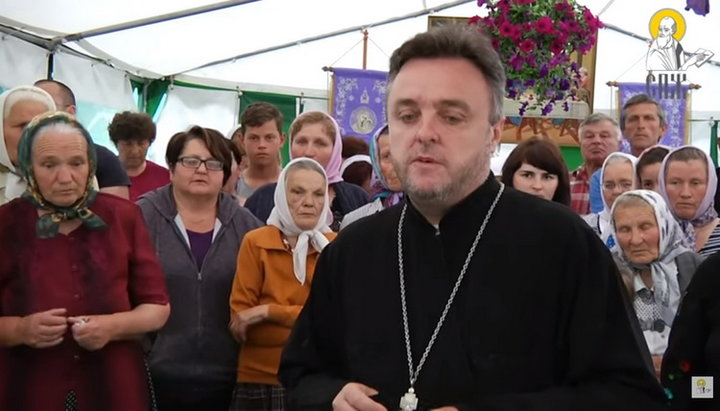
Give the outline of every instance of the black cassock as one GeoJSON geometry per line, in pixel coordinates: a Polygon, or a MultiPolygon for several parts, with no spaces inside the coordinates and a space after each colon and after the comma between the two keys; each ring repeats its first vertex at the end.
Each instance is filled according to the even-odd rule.
{"type": "MultiPolygon", "coordinates": [[[[618,275],[608,251],[589,227],[568,208],[506,188],[482,237],[445,322],[414,387],[422,409],[453,405],[463,410],[657,410],[666,408],[665,396],[651,373],[647,349],[621,292],[618,275]]],[[[402,318],[398,265],[398,223],[403,203],[349,226],[323,252],[318,263],[310,296],[296,324],[281,361],[280,380],[288,390],[292,406],[301,410],[329,409],[332,400],[346,382],[360,382],[380,391],[375,398],[390,410],[397,410],[400,399],[410,386],[402,318]]],[[[403,234],[407,302],[414,367],[424,351],[476,235],[500,186],[491,174],[487,181],[446,214],[436,230],[408,203],[403,234]]]]}

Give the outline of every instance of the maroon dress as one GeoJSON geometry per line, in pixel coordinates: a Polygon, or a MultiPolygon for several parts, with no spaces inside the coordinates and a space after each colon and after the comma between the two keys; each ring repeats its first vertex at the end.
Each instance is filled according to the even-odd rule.
{"type": "MultiPolygon", "coordinates": [[[[92,230],[82,226],[67,235],[59,234],[51,239],[39,239],[36,234],[37,209],[25,199],[16,199],[0,208],[0,316],[23,316],[55,308],[66,308],[68,316],[109,314],[128,311],[141,304],[168,304],[168,298],[163,275],[139,209],[133,203],[105,194],[99,194],[91,209],[106,222],[107,228],[92,230]]],[[[62,411],[69,392],[75,393],[77,411],[94,410],[149,410],[149,394],[141,344],[136,340],[112,341],[98,351],[88,351],[76,344],[69,327],[61,344],[52,348],[36,349],[25,345],[0,348],[0,410],[62,411]]]]}

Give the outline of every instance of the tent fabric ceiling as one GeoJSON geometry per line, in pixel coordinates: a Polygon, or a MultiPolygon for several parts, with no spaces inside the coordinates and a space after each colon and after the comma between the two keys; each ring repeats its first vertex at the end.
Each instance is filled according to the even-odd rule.
{"type": "MultiPolygon", "coordinates": [[[[105,61],[116,67],[138,76],[152,78],[171,76],[184,81],[233,85],[239,89],[258,89],[262,91],[299,90],[314,90],[318,96],[328,91],[328,75],[321,70],[323,66],[362,68],[362,33],[360,29],[303,44],[302,39],[317,38],[349,28],[367,27],[369,33],[367,69],[387,70],[388,55],[406,39],[427,28],[426,15],[404,19],[400,17],[441,9],[440,15],[467,17],[484,12],[474,0],[367,0],[359,1],[337,0],[236,0],[240,4],[219,10],[64,43],[70,48],[105,61]],[[216,61],[229,59],[234,56],[246,56],[233,61],[205,66],[216,61]],[[397,17],[396,23],[373,26],[397,17]]],[[[164,1],[126,0],[122,2],[107,0],[88,2],[84,0],[36,0],[30,1],[0,0],[0,24],[50,39],[190,9],[218,4],[218,0],[184,0],[164,1]]],[[[631,2],[608,0],[578,0],[596,13],[604,9],[601,20],[643,37],[649,37],[648,22],[651,14],[663,6],[683,10],[685,0],[639,0],[631,2]]],[[[691,51],[701,47],[720,53],[720,40],[711,34],[720,23],[720,15],[712,12],[704,17],[683,11],[689,26],[683,45],[691,51]]],[[[628,65],[627,60],[613,63],[618,67],[628,65]]]]}
{"type": "MultiPolygon", "coordinates": [[[[179,74],[211,62],[295,42],[301,39],[320,36],[350,27],[371,25],[387,19],[442,7],[445,2],[438,0],[365,0],[361,2],[314,0],[264,0],[245,3],[216,11],[91,37],[65,45],[83,53],[106,60],[132,73],[145,77],[160,77],[179,74]]],[[[207,0],[192,0],[151,2],[138,0],[120,2],[104,0],[89,3],[78,0],[58,2],[51,0],[38,0],[30,2],[19,2],[15,0],[0,0],[0,22],[46,38],[63,36],[196,7],[211,5],[207,0]]],[[[331,48],[321,47],[328,56],[326,61],[316,63],[314,70],[320,73],[322,65],[330,63],[349,49],[333,52],[331,48]]],[[[298,61],[285,61],[283,65],[275,65],[268,70],[281,73],[294,67],[298,61]]],[[[425,18],[421,18],[415,31],[404,37],[401,41],[427,26],[425,18]]],[[[361,30],[348,36],[354,40],[348,47],[362,39],[361,30]]],[[[475,1],[466,0],[465,9],[478,10],[475,1]]],[[[359,66],[362,51],[358,48],[353,55],[358,58],[353,66],[359,66]]],[[[376,65],[386,65],[387,59],[384,55],[376,65]]],[[[302,48],[306,45],[300,44],[294,48],[302,48]]]]}

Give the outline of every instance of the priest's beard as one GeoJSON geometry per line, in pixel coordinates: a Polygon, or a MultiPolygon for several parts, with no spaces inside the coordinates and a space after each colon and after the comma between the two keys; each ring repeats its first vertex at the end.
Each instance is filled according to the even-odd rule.
{"type": "MultiPolygon", "coordinates": [[[[456,168],[457,172],[449,175],[449,181],[443,185],[439,185],[430,189],[418,187],[412,180],[407,170],[398,171],[399,176],[403,184],[403,189],[414,202],[423,203],[427,205],[448,206],[453,205],[463,199],[483,183],[489,174],[489,167],[491,154],[494,149],[494,144],[493,147],[487,147],[481,155],[467,160],[456,168]]],[[[398,170],[398,165],[396,164],[396,170],[398,170]]]]}

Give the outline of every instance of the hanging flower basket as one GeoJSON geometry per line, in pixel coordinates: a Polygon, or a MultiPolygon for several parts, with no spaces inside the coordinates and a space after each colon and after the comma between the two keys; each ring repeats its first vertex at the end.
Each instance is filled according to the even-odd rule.
{"type": "Polygon", "coordinates": [[[578,5],[575,0],[478,0],[478,6],[487,8],[489,14],[485,17],[474,16],[469,22],[476,24],[488,34],[506,69],[507,81],[506,91],[507,97],[521,102],[519,113],[522,117],[527,109],[542,109],[542,115],[550,114],[556,104],[562,104],[565,111],[569,111],[569,102],[576,99],[577,83],[579,79],[578,65],[569,58],[573,52],[588,53],[596,43],[598,29],[602,27],[602,23],[587,7],[578,5]]]}

